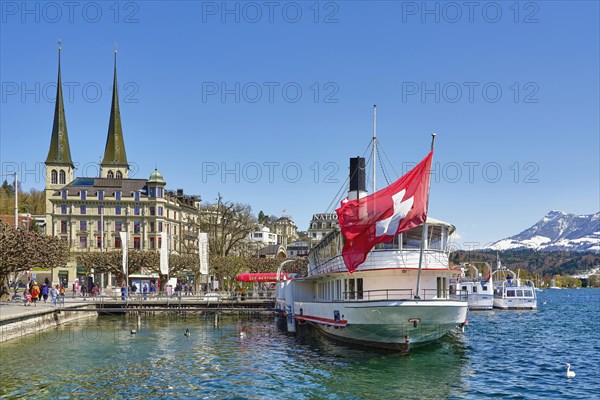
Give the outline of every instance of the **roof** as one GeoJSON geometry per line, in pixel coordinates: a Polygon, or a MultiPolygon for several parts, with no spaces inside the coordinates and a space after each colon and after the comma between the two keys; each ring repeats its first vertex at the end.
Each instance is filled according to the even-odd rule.
{"type": "Polygon", "coordinates": [[[165,184],[165,182],[162,174],[156,169],[152,172],[152,173],[149,178],[148,183],[152,183],[165,184]]]}
{"type": "Polygon", "coordinates": [[[66,120],[63,101],[60,62],[60,47],[59,49],[58,77],[57,80],[57,91],[55,104],[54,119],[50,146],[46,161],[46,164],[71,165],[69,166],[74,167],[71,156],[67,130],[66,120]]]}
{"type": "MultiPolygon", "coordinates": [[[[67,190],[69,195],[73,196],[84,190],[88,191],[88,195],[96,195],[98,191],[104,191],[105,195],[109,196],[114,195],[115,191],[120,191],[126,196],[134,192],[146,192],[146,179],[115,179],[86,177],[79,177],[61,189],[61,190],[67,190]]],[[[59,193],[58,191],[54,193],[59,193]]]]}
{"type": "Polygon", "coordinates": [[[128,167],[120,116],[118,96],[117,71],[116,68],[116,50],[115,52],[113,90],[111,108],[108,132],[104,156],[101,166],[121,166],[128,167]]]}

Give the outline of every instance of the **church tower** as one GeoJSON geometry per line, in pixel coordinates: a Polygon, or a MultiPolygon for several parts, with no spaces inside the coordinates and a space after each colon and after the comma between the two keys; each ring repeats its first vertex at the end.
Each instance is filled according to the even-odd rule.
{"type": "Polygon", "coordinates": [[[115,49],[114,54],[114,75],[112,99],[110,118],[104,157],[101,163],[101,177],[115,179],[128,179],[129,165],[127,160],[122,130],[119,107],[116,61],[117,53],[115,49]]]}
{"type": "Polygon", "coordinates": [[[54,119],[50,146],[47,158],[45,162],[46,168],[46,186],[45,190],[46,208],[46,225],[49,232],[51,231],[51,220],[50,216],[53,212],[50,200],[52,194],[74,180],[74,165],[71,158],[63,100],[60,60],[61,52],[61,48],[59,45],[58,52],[58,68],[57,91],[55,103],[54,119]]]}

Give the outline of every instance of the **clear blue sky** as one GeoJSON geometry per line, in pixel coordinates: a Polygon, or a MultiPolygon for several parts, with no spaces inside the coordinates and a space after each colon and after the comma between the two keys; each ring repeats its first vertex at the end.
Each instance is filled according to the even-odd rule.
{"type": "MultiPolygon", "coordinates": [[[[581,214],[594,213],[600,209],[599,44],[599,7],[597,1],[478,2],[470,8],[463,2],[228,2],[160,2],[26,2],[2,1],[0,52],[2,92],[0,119],[0,160],[4,176],[19,166],[25,188],[43,188],[43,164],[48,150],[53,117],[58,39],[63,39],[62,66],[66,112],[72,156],[79,166],[76,176],[97,174],[96,164],[104,150],[109,116],[114,42],[118,42],[118,71],[122,120],[128,159],[134,166],[134,177],[148,178],[156,164],[172,190],[180,188],[213,202],[219,192],[227,199],[251,204],[255,213],[290,214],[301,229],[306,229],[312,213],[327,211],[347,176],[348,157],[362,155],[372,135],[372,104],[378,104],[378,138],[397,172],[427,155],[432,131],[438,133],[434,161],[438,171],[431,188],[430,215],[456,224],[461,247],[467,242],[487,243],[522,231],[552,209],[581,214]]],[[[386,181],[379,172],[378,187],[386,181]]]]}

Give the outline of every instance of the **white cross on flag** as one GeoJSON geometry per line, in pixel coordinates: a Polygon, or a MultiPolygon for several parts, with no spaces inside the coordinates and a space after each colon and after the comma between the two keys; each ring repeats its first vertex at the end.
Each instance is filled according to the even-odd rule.
{"type": "Polygon", "coordinates": [[[368,254],[377,243],[388,242],[397,234],[414,228],[425,222],[427,214],[427,202],[431,165],[433,154],[433,149],[420,163],[407,173],[389,186],[361,199],[346,201],[336,210],[340,229],[346,240],[343,250],[343,258],[349,272],[356,270],[365,260],[368,254]]]}

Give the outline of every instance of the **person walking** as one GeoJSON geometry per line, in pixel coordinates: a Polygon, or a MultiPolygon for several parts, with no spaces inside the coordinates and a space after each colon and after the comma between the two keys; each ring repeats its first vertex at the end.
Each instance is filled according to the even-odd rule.
{"type": "Polygon", "coordinates": [[[40,296],[40,289],[36,282],[34,280],[31,290],[31,295],[34,306],[37,306],[37,302],[40,296]]]}
{"type": "Polygon", "coordinates": [[[42,296],[44,304],[45,302],[46,304],[48,297],[49,292],[49,288],[48,286],[45,282],[42,286],[41,291],[42,296]]]}
{"type": "Polygon", "coordinates": [[[147,300],[147,295],[148,289],[147,284],[144,284],[143,287],[142,292],[143,290],[143,299],[146,300],[147,300]]]}
{"type": "Polygon", "coordinates": [[[52,301],[52,305],[55,307],[56,307],[59,293],[59,287],[57,284],[55,287],[51,289],[50,293],[52,301]]]}
{"type": "Polygon", "coordinates": [[[60,301],[64,307],[65,301],[65,289],[64,285],[61,284],[59,288],[59,295],[60,301]]]}
{"type": "Polygon", "coordinates": [[[80,290],[81,292],[81,296],[82,294],[83,301],[86,301],[87,289],[87,285],[82,285],[80,290]]]}

